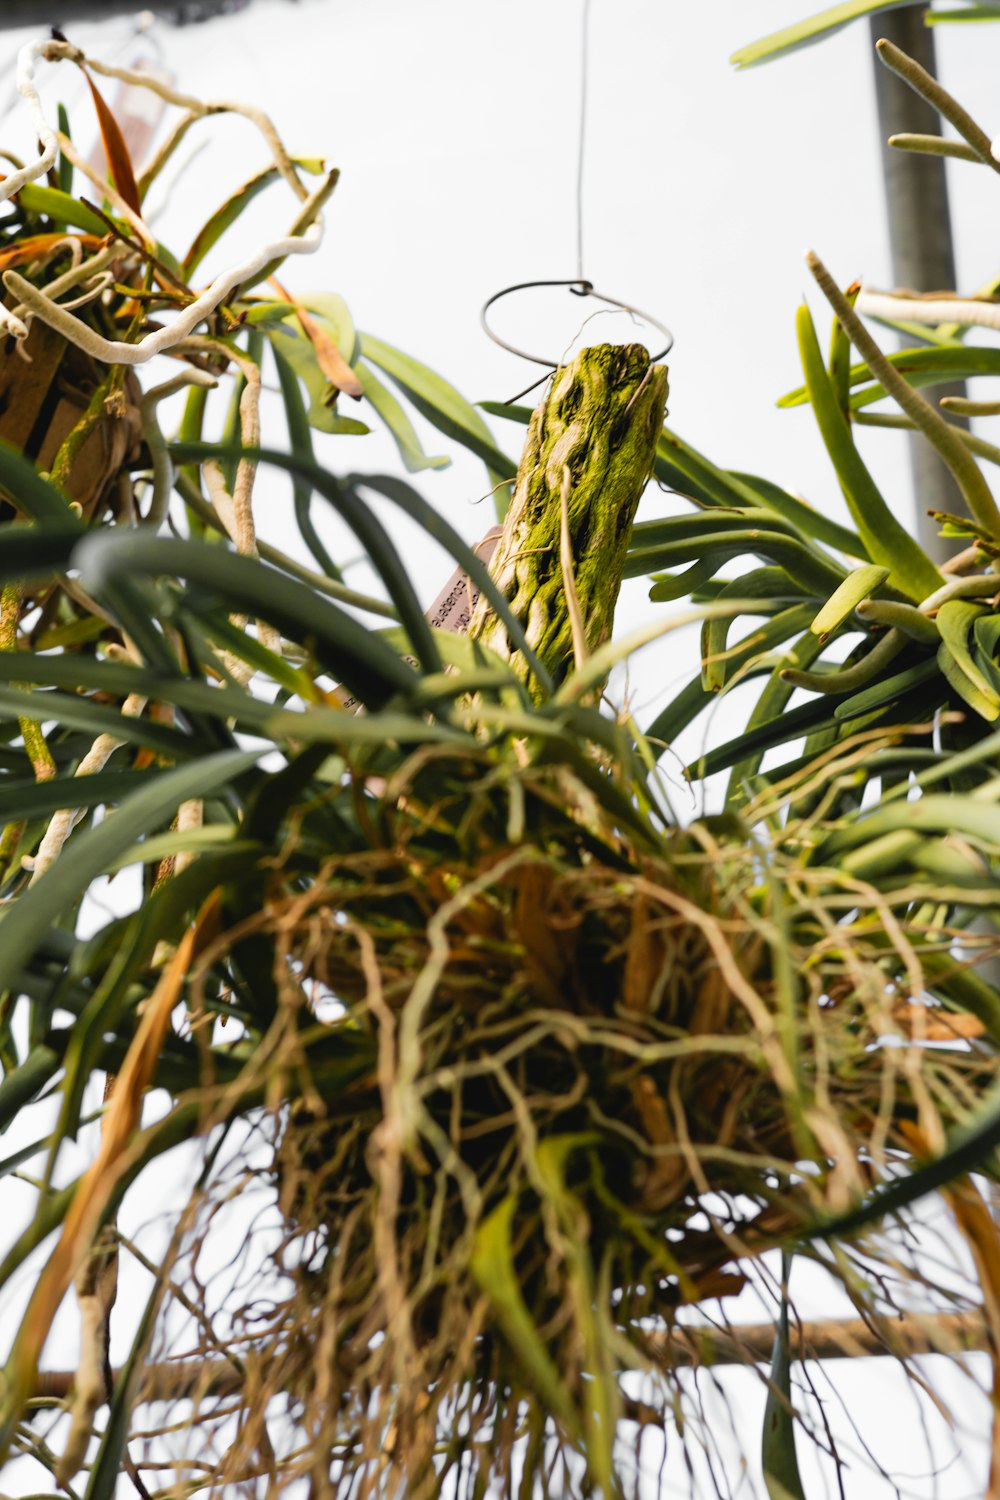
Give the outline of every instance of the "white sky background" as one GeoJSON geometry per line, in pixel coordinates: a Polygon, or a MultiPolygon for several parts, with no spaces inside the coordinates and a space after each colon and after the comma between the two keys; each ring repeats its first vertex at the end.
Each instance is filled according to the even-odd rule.
{"type": "MultiPolygon", "coordinates": [[[[585,214],[585,272],[601,290],[648,310],[674,330],[668,421],[718,464],[759,472],[842,516],[838,485],[807,410],[778,412],[774,399],[800,380],[794,333],[795,306],[808,293],[824,344],[830,320],[801,260],[807,246],[818,251],[842,285],[856,276],[891,285],[866,21],[811,50],[740,76],[726,62],[734,47],[818,7],[819,0],[593,0],[585,214]]],[[[345,296],[358,325],[426,361],[472,399],[507,399],[533,379],[533,369],[492,345],[479,329],[479,305],[503,284],[574,274],[580,0],[259,0],[244,14],[185,30],[157,27],[165,64],[192,94],[250,99],[270,112],[292,152],[329,157],[343,173],[326,215],[327,239],[315,257],[289,262],[282,275],[292,290],[331,289],[345,296]]],[[[224,118],[188,138],[214,143],[193,161],[160,223],[166,241],[182,249],[212,207],[263,163],[258,139],[246,123],[224,118]]],[[[837,1384],[887,1464],[913,1476],[929,1469],[914,1406],[886,1361],[837,1369],[837,1384]]],[[[1000,132],[1000,26],[938,29],[940,73],[991,135],[1000,132]]],[[[1000,181],[975,167],[951,163],[961,287],[971,290],[997,269],[1000,181]]],[[[476,541],[493,519],[482,465],[459,453],[451,470],[416,475],[413,483],[476,541]]],[[[629,678],[642,722],[697,669],[696,637],[689,631],[639,659],[629,678]]],[[[554,291],[546,308],[496,312],[496,324],[540,351],[560,356],[593,306],[554,291]]],[[[986,1408],[957,1377],[948,1386],[969,1428],[938,1492],[948,1498],[982,1491],[986,1408]]],[[[256,241],[284,231],[291,206],[279,187],[255,206],[204,267],[206,278],[256,241]]],[[[864,432],[860,445],[899,514],[911,515],[909,471],[896,435],[864,432]]],[[[323,441],[318,452],[334,471],[400,469],[392,441],[379,435],[323,441]]],[[[287,548],[292,534],[287,480],[275,476],[258,484],[258,526],[264,536],[287,548]]],[[[390,512],[423,598],[430,601],[452,568],[444,554],[404,532],[390,512]]],[[[764,1393],[752,1373],[723,1377],[752,1457],[757,1443],[764,1393]]],[[[79,28],[72,38],[111,61],[131,63],[127,21],[79,28]]],[[[80,86],[65,64],[44,91],[86,120],[80,86]]],[[[799,1272],[804,1316],[848,1310],[799,1272]]],[[[650,615],[645,588],[627,584],[618,622],[624,628],[650,615]]],[[[74,1313],[61,1316],[47,1362],[73,1361],[74,1313]]],[[[860,1466],[847,1479],[849,1500],[892,1493],[860,1466]]],[[[629,335],[621,320],[590,323],[582,342],[629,335]]],[[[517,456],[522,429],[490,419],[499,443],[517,456]]],[[[0,33],[0,66],[31,33],[0,33]]],[[[428,452],[454,451],[418,418],[428,452]]],[[[281,442],[274,406],[264,414],[264,441],[281,442]]],[[[673,504],[652,489],[640,517],[673,504]]],[[[726,738],[739,721],[720,715],[711,740],[726,738]]],[[[701,748],[704,726],[681,745],[687,755],[701,748]]],[[[354,555],[331,525],[336,557],[354,555]]],[[[926,1482],[903,1488],[929,1495],[926,1482]]]]}

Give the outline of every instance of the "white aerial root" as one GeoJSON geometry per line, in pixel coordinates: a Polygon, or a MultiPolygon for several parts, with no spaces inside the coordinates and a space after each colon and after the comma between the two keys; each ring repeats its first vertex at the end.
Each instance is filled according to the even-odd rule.
{"type": "Polygon", "coordinates": [[[115,66],[88,58],[71,43],[47,43],[46,57],[53,61],[65,59],[85,66],[98,75],[112,78],[126,85],[147,90],[168,104],[184,110],[186,114],[175,125],[173,130],[138,176],[140,192],[144,191],[193,123],[200,119],[223,113],[237,114],[255,125],[263,136],[271,152],[275,167],[297,196],[304,199],[306,191],[272,121],[266,113],[242,101],[204,101],[176,90],[164,79],[149,72],[115,66]]]}
{"type": "MultiPolygon", "coordinates": [[[[241,447],[245,452],[256,452],[260,446],[260,428],[259,411],[261,387],[261,377],[259,365],[239,349],[207,336],[195,336],[186,340],[175,352],[217,353],[236,365],[245,381],[239,404],[241,447]]],[[[238,464],[231,499],[232,529],[225,523],[239,553],[249,556],[257,556],[256,540],[252,510],[252,492],[257,470],[257,460],[241,458],[238,464]]]]}
{"type": "MultiPolygon", "coordinates": [[[[37,158],[0,180],[0,204],[51,169],[60,150],[110,201],[115,213],[129,224],[148,254],[155,254],[156,240],[142,216],[124,200],[116,187],[82,159],[71,141],[47,122],[35,84],[35,67],[39,58],[52,62],[67,60],[96,73],[148,91],[185,112],[137,178],[141,196],[195,121],[221,113],[239,114],[258,128],[270,151],[273,165],[300,203],[286,235],[265,245],[241,263],[226,270],[166,324],[134,343],[105,338],[72,313],[101,295],[112,281],[112,263],[140,253],[120,243],[109,244],[85,259],[79,240],[70,236],[73,265],[41,289],[11,268],[2,275],[3,285],[14,301],[9,309],[0,306],[0,334],[13,335],[20,351],[35,316],[98,362],[136,367],[163,353],[217,353],[238,367],[246,382],[240,400],[241,445],[247,453],[259,448],[260,367],[229,344],[193,332],[237,290],[286,256],[313,253],[323,237],[322,208],[337,183],[338,171],[329,169],[310,193],[268,116],[253,106],[230,101],[204,102],[176,90],[151,73],[108,65],[86,57],[79,49],[66,42],[47,40],[28,44],[18,55],[17,87],[29,110],[40,149],[37,158]],[[80,294],[64,304],[56,299],[83,283],[80,294]]],[[[184,385],[215,386],[214,376],[189,366],[183,372],[145,393],[140,404],[142,428],[153,466],[153,493],[146,524],[159,527],[165,517],[174,478],[169,452],[155,418],[158,402],[184,385]]],[[[230,496],[220,467],[207,463],[203,469],[210,496],[239,553],[258,556],[251,502],[257,461],[241,457],[230,496]]],[[[83,812],[66,808],[53,815],[31,867],[33,884],[54,863],[83,812]]],[[[123,741],[108,733],[99,737],[79,765],[76,776],[100,771],[123,741]]],[[[260,640],[280,656],[281,634],[265,622],[258,622],[260,640]]],[[[255,669],[225,652],[226,667],[240,680],[248,680],[255,669]]],[[[201,818],[200,802],[182,808],[181,825],[195,827],[201,818]]],[[[147,700],[132,693],[122,707],[123,716],[140,715],[147,700]]]]}
{"type": "MultiPolygon", "coordinates": [[[[30,885],[34,885],[56,861],[73,828],[83,815],[83,809],[60,809],[53,815],[33,861],[30,885]]],[[[94,774],[102,770],[111,756],[126,741],[106,732],[98,737],[80,763],[75,773],[76,777],[94,774]]],[[[146,697],[134,693],[129,695],[120,711],[124,717],[139,717],[143,711],[147,701],[146,697]]]]}
{"type": "MultiPolygon", "coordinates": [[[[259,556],[252,527],[249,531],[239,521],[234,495],[229,493],[221,465],[215,460],[205,460],[202,465],[202,474],[210,501],[227,533],[240,553],[253,557],[259,556]]],[[[257,669],[234,653],[227,650],[220,652],[220,659],[226,672],[244,687],[253,679],[257,669]]],[[[262,643],[280,657],[282,653],[280,632],[273,626],[258,620],[258,630],[262,643]]],[[[230,622],[237,630],[246,631],[247,615],[235,614],[230,617],[230,622]]]]}
{"type": "MultiPolygon", "coordinates": [[[[211,503],[239,553],[251,557],[259,557],[252,508],[252,492],[257,470],[257,460],[241,458],[238,463],[232,493],[228,490],[221,465],[215,460],[206,460],[201,467],[211,503]]],[[[236,364],[246,381],[239,403],[242,450],[255,453],[260,447],[260,428],[259,413],[261,379],[259,365],[247,355],[220,341],[204,336],[194,336],[179,346],[175,352],[219,353],[236,364]]],[[[245,686],[250,681],[257,669],[226,651],[221,655],[226,670],[245,686]]],[[[275,626],[259,620],[258,627],[261,642],[276,655],[281,656],[281,637],[275,626]]],[[[245,630],[245,616],[234,616],[231,623],[245,630]]]]}
{"type": "MultiPolygon", "coordinates": [[[[104,275],[111,263],[119,253],[117,247],[109,247],[86,260],[82,260],[82,254],[74,254],[74,265],[42,289],[45,296],[54,301],[66,291],[99,275],[104,275]]],[[[0,332],[15,337],[18,341],[18,349],[29,333],[32,314],[29,308],[22,302],[9,309],[0,305],[0,332]]],[[[67,237],[79,250],[80,242],[77,237],[67,237]]]]}
{"type": "MultiPolygon", "coordinates": [[[[102,275],[108,272],[112,262],[119,254],[118,247],[110,246],[96,253],[84,262],[79,260],[68,270],[50,282],[42,289],[46,297],[55,302],[66,291],[98,275],[102,275]]],[[[25,315],[27,308],[23,305],[16,305],[12,311],[19,316],[25,315]]]]}
{"type": "MultiPolygon", "coordinates": [[[[71,141],[47,124],[34,81],[36,60],[41,57],[49,61],[71,60],[96,72],[148,90],[187,111],[141,180],[148,184],[193,120],[224,112],[238,113],[254,123],[270,147],[273,164],[302,204],[285,237],[264,246],[244,262],[223,272],[167,326],[154,330],[136,343],[105,339],[73,316],[67,307],[54,304],[57,282],[42,291],[11,269],[3,275],[4,286],[21,304],[12,311],[0,308],[0,331],[22,342],[29,334],[24,311],[35,315],[100,362],[137,366],[186,338],[242,284],[258,276],[267,266],[290,255],[312,253],[321,242],[323,229],[320,210],[336,184],[337,171],[328,171],[311,194],[306,190],[269,117],[252,106],[230,102],[204,103],[174,90],[151,74],[99,64],[66,42],[44,41],[22,47],[18,64],[18,87],[27,104],[42,148],[39,157],[0,181],[0,202],[6,201],[26,184],[45,174],[53,166],[58,148],[110,199],[117,213],[128,222],[151,254],[156,240],[142,218],[76,151],[71,141]]],[[[67,275],[78,278],[82,268],[77,265],[67,275]]],[[[98,257],[86,264],[95,270],[98,257]]]]}
{"type": "Polygon", "coordinates": [[[47,40],[27,44],[19,51],[16,78],[18,91],[26,102],[41,149],[36,159],[10,174],[0,184],[0,202],[6,201],[27,184],[46,174],[55,163],[58,147],[57,135],[46,120],[35,85],[35,62],[38,57],[50,57],[53,43],[47,40]]]}
{"type": "Polygon", "coordinates": [[[232,496],[227,488],[223,471],[217,460],[207,459],[202,463],[202,472],[210,501],[231,540],[237,544],[238,530],[235,518],[235,509],[232,496]]]}
{"type": "Polygon", "coordinates": [[[159,402],[187,386],[195,385],[205,388],[215,388],[218,383],[210,373],[193,366],[187,366],[171,378],[145,392],[140,401],[140,420],[142,433],[152,460],[153,470],[153,491],[148,513],[142,523],[157,529],[165,519],[174,482],[174,468],[167,445],[156,418],[156,408],[159,402]]]}
{"type": "MultiPolygon", "coordinates": [[[[199,829],[203,826],[204,816],[204,802],[200,799],[192,799],[181,804],[177,816],[177,833],[183,833],[199,829]]],[[[174,874],[180,874],[194,859],[194,850],[186,849],[176,853],[174,864],[174,874]]]]}
{"type": "Polygon", "coordinates": [[[14,270],[7,270],[3,276],[4,286],[29,310],[71,342],[99,361],[111,364],[138,365],[173,348],[192,333],[198,324],[213,313],[239,286],[257,276],[271,262],[291,255],[313,253],[322,241],[322,220],[318,216],[321,206],[335,186],[336,172],[328,174],[307,200],[287,236],[263,246],[245,261],[222,272],[202,294],[179,312],[170,324],[153,331],[135,343],[106,339],[58,305],[14,270]],[[304,219],[306,227],[296,228],[304,219]]]}
{"type": "Polygon", "coordinates": [[[934,297],[913,297],[872,290],[861,290],[855,309],[863,315],[887,321],[915,322],[928,325],[951,323],[967,326],[981,326],[1000,330],[1000,303],[968,298],[934,297]]]}
{"type": "Polygon", "coordinates": [[[82,240],[78,235],[67,234],[48,246],[29,266],[29,270],[38,274],[57,256],[67,253],[71,256],[73,269],[79,266],[83,259],[84,248],[82,240]]]}

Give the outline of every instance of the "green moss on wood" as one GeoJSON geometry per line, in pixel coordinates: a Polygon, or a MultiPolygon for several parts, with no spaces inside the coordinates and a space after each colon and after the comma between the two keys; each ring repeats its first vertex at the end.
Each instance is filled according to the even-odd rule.
{"type": "MultiPolygon", "coordinates": [[[[664,366],[651,366],[646,349],[639,345],[602,345],[586,349],[556,373],[547,396],[532,417],[503,534],[492,561],[491,572],[525,631],[527,640],[558,685],[573,665],[573,648],[560,553],[561,494],[566,466],[569,470],[568,512],[574,575],[588,649],[592,651],[610,637],[632,523],[651,469],[667,397],[667,372],[664,366]]],[[[511,646],[504,624],[480,601],[470,626],[471,634],[509,662],[535,697],[540,696],[523,655],[511,646]]]]}

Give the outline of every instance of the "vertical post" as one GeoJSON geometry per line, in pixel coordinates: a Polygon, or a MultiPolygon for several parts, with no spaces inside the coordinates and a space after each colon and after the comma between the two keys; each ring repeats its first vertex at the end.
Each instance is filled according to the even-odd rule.
{"type": "MultiPolygon", "coordinates": [[[[875,53],[874,67],[893,278],[896,286],[917,291],[954,290],[957,282],[944,158],[896,150],[888,145],[888,136],[899,133],[940,134],[940,121],[932,107],[881,64],[875,53]]],[[[935,561],[943,561],[952,549],[936,535],[937,527],[927,514],[929,509],[957,510],[957,488],[941,458],[918,433],[909,442],[920,542],[935,561]]],[[[934,31],[923,23],[927,5],[918,4],[870,18],[872,44],[884,36],[934,75],[936,70],[934,31]]],[[[934,396],[965,395],[964,383],[935,387],[934,396]]]]}
{"type": "MultiPolygon", "coordinates": [[[[897,285],[920,291],[956,288],[956,272],[944,159],[895,150],[887,145],[888,136],[899,132],[940,134],[940,121],[931,106],[880,63],[876,53],[874,63],[893,277],[897,285]]],[[[964,510],[961,504],[956,505],[957,487],[939,456],[919,434],[912,435],[910,449],[920,542],[936,562],[944,561],[951,549],[936,533],[937,528],[926,512],[930,509],[964,510]]],[[[934,30],[924,25],[925,4],[918,4],[870,19],[872,45],[883,35],[936,77],[934,30]]],[[[976,972],[985,980],[1000,988],[1000,959],[993,957],[976,964],[976,972]]],[[[995,912],[973,922],[971,932],[994,935],[997,924],[995,912]]],[[[963,381],[933,388],[936,396],[966,394],[963,381]]],[[[991,1185],[990,1202],[994,1218],[1000,1223],[1000,1187],[991,1185]]]]}

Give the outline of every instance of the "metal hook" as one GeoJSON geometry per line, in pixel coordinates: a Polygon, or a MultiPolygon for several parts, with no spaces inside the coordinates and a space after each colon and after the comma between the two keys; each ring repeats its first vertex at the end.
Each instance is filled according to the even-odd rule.
{"type": "Polygon", "coordinates": [[[553,369],[559,368],[560,362],[530,354],[502,339],[490,326],[487,316],[488,310],[502,298],[522,290],[539,288],[564,286],[569,288],[572,294],[582,297],[592,297],[614,307],[619,308],[642,320],[663,335],[667,341],[663,349],[650,357],[651,364],[661,360],[672,348],[674,340],[671,331],[656,319],[627,303],[597,291],[587,278],[578,277],[565,279],[534,280],[505,287],[491,296],[482,306],[480,317],[481,326],[491,340],[510,353],[534,363],[553,369]]]}

